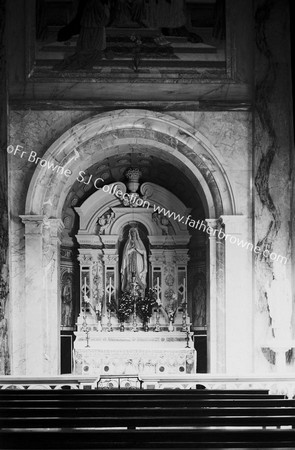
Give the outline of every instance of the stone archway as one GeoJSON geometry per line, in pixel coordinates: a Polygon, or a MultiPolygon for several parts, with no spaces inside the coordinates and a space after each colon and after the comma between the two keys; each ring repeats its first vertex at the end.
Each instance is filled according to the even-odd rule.
{"type": "Polygon", "coordinates": [[[70,177],[49,169],[45,170],[38,164],[29,188],[26,204],[26,214],[45,214],[50,217],[59,217],[65,197],[69,188],[80,172],[86,169],[89,165],[101,160],[104,155],[116,152],[119,146],[127,142],[150,148],[157,149],[158,154],[162,153],[167,155],[176,162],[181,163],[194,175],[208,218],[214,218],[224,214],[230,215],[235,214],[235,204],[231,188],[225,172],[218,160],[212,144],[196,130],[182,121],[167,115],[143,110],[122,110],[98,115],[84,121],[67,131],[53,144],[49,148],[42,159],[58,165],[71,172],[70,177]],[[44,204],[51,199],[52,205],[44,204]]]}
{"type": "MultiPolygon", "coordinates": [[[[64,202],[71,185],[77,180],[80,173],[96,162],[103,160],[105,156],[114,154],[127,143],[136,145],[169,161],[182,167],[200,195],[208,219],[207,224],[214,228],[221,226],[218,219],[222,216],[226,227],[231,226],[231,234],[239,234],[246,220],[241,216],[235,216],[236,209],[231,187],[224,170],[218,160],[213,145],[196,130],[182,121],[168,115],[142,110],[120,110],[95,116],[80,123],[67,131],[49,148],[41,159],[48,163],[39,162],[31,181],[26,202],[26,214],[21,218],[26,225],[26,273],[34,279],[44,276],[44,270],[49,274],[48,283],[51,287],[43,296],[51,306],[51,324],[57,324],[59,315],[57,302],[59,263],[59,234],[62,228],[61,213],[64,202]],[[42,251],[46,229],[51,255],[50,261],[44,269],[42,251]]],[[[226,320],[226,309],[235,304],[237,287],[230,272],[237,264],[224,256],[224,243],[211,236],[209,255],[210,262],[209,319],[210,328],[209,355],[211,372],[228,370],[238,350],[230,351],[225,339],[231,339],[237,330],[234,320],[226,320]],[[227,291],[225,298],[225,282],[227,291]]],[[[27,353],[28,364],[32,368],[28,373],[37,374],[34,368],[40,373],[58,373],[58,352],[57,333],[51,331],[44,337],[41,327],[35,326],[27,353]],[[50,370],[44,362],[44,347],[50,352],[50,370]],[[36,358],[36,344],[39,364],[31,364],[36,358]],[[43,341],[37,344],[39,333],[43,334],[43,341]]],[[[31,316],[37,305],[39,296],[30,290],[26,291],[27,303],[26,321],[29,326],[31,316]]],[[[44,317],[44,313],[38,305],[40,317],[44,317]]],[[[244,260],[240,270],[245,270],[244,260]]],[[[233,251],[227,253],[233,256],[233,251]]]]}

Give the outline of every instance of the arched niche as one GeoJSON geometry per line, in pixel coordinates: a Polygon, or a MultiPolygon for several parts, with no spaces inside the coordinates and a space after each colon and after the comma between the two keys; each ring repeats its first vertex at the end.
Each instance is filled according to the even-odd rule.
{"type": "MultiPolygon", "coordinates": [[[[26,327],[31,329],[30,342],[26,342],[27,354],[27,374],[40,374],[58,373],[59,362],[58,323],[60,312],[58,304],[60,292],[59,281],[60,265],[59,256],[60,234],[63,227],[61,220],[62,208],[73,183],[78,180],[79,174],[91,166],[121,151],[128,145],[132,145],[180,168],[193,185],[202,201],[208,223],[213,229],[221,226],[219,219],[222,215],[226,229],[237,236],[245,226],[246,218],[236,215],[235,199],[226,172],[218,160],[217,151],[207,138],[186,123],[169,115],[143,110],[120,110],[97,115],[87,119],[71,128],[49,147],[41,159],[64,168],[62,173],[37,165],[28,190],[26,201],[25,214],[22,218],[25,228],[25,241],[26,277],[31,280],[25,291],[26,311],[26,327]],[[43,256],[44,242],[53,258],[47,263],[43,256]],[[45,298],[50,308],[48,314],[40,306],[40,298],[45,298]],[[49,334],[44,334],[44,321],[50,317],[49,334]],[[47,279],[40,292],[40,284],[33,280],[47,279]],[[50,363],[44,363],[44,354],[48,355],[50,363]],[[48,233],[51,237],[46,244],[48,233]]],[[[242,350],[234,346],[230,348],[226,345],[240,328],[229,312],[231,308],[244,310],[247,302],[246,293],[240,291],[238,284],[234,279],[234,273],[238,270],[242,279],[249,282],[247,261],[239,254],[237,258],[230,247],[223,251],[224,243],[209,237],[208,262],[210,266],[208,297],[209,313],[208,319],[210,338],[209,342],[210,370],[214,372],[227,370],[227,360],[231,368],[235,368],[235,361],[239,361],[240,367],[250,367],[239,358],[242,350]]],[[[243,322],[244,344],[251,333],[251,327],[248,318],[243,322]]],[[[96,217],[92,217],[89,223],[91,228],[95,222],[96,217]]],[[[108,200],[108,206],[113,205],[108,200]]]]}
{"type": "MultiPolygon", "coordinates": [[[[93,272],[95,276],[105,280],[104,287],[104,293],[108,293],[110,289],[109,284],[113,285],[112,295],[114,292],[117,298],[122,288],[120,282],[123,232],[131,226],[140,227],[145,230],[147,253],[148,271],[150,278],[147,282],[147,287],[154,288],[156,280],[155,269],[156,266],[158,271],[158,276],[161,281],[161,289],[163,293],[170,289],[175,288],[175,294],[183,284],[183,279],[187,277],[188,247],[190,236],[186,226],[179,221],[165,218],[166,227],[162,225],[155,210],[159,206],[167,211],[173,206],[182,217],[190,212],[184,203],[173,194],[166,189],[153,183],[143,183],[139,188],[139,192],[146,199],[142,206],[124,205],[124,201],[116,196],[116,192],[120,191],[124,194],[127,189],[125,183],[120,182],[106,185],[89,196],[80,207],[76,207],[75,210],[79,217],[80,226],[76,238],[79,244],[80,278],[82,284],[84,279],[89,280],[89,284],[93,285],[93,272]],[[177,273],[174,274],[175,286],[167,286],[164,279],[164,273],[173,260],[175,267],[182,266],[181,281],[177,273]],[[91,270],[95,264],[95,271],[91,270]],[[95,252],[95,260],[92,259],[95,252]],[[97,247],[97,251],[92,249],[97,247]]],[[[96,308],[101,299],[91,297],[92,307],[96,308]]],[[[83,295],[81,290],[81,304],[83,295]]]]}

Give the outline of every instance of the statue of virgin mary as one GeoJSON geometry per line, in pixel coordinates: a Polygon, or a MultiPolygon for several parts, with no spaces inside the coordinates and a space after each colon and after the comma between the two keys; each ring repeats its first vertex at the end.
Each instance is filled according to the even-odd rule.
{"type": "Polygon", "coordinates": [[[145,247],[139,235],[138,229],[135,227],[131,227],[129,231],[128,239],[124,247],[123,252],[122,262],[121,269],[121,285],[122,291],[131,290],[132,285],[130,284],[136,282],[141,290],[144,292],[146,287],[147,263],[147,256],[145,247]]]}

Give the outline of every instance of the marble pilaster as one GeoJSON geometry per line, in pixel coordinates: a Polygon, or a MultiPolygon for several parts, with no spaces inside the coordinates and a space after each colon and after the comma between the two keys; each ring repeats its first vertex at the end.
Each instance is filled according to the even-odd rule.
{"type": "Polygon", "coordinates": [[[60,323],[60,237],[63,226],[61,219],[49,219],[45,216],[31,215],[21,215],[21,219],[25,226],[25,274],[26,278],[25,299],[25,312],[23,320],[25,321],[25,334],[24,338],[26,350],[25,367],[26,375],[34,376],[43,375],[55,375],[59,373],[60,357],[60,339],[59,335],[60,323]]]}
{"type": "Polygon", "coordinates": [[[225,266],[225,340],[226,344],[225,363],[225,368],[227,373],[241,373],[244,371],[250,372],[253,365],[252,319],[252,305],[251,250],[238,245],[239,240],[248,244],[248,219],[244,216],[235,216],[223,215],[221,218],[224,224],[225,266]]]}
{"type": "MultiPolygon", "coordinates": [[[[283,328],[284,334],[290,331],[294,338],[295,323],[294,290],[294,257],[295,253],[294,240],[295,229],[294,212],[294,138],[291,125],[292,121],[292,80],[290,54],[290,17],[289,8],[292,3],[285,0],[276,0],[269,2],[255,0],[253,4],[255,21],[254,52],[255,95],[253,108],[254,158],[254,198],[255,216],[254,241],[266,253],[255,256],[255,345],[257,352],[255,363],[255,370],[265,370],[265,360],[261,348],[274,339],[272,333],[278,338],[279,330],[277,319],[281,320],[286,316],[292,316],[292,330],[288,318],[283,328]],[[275,255],[280,255],[283,259],[275,261],[275,255]],[[276,315],[276,310],[280,312],[280,317],[276,315]]],[[[269,364],[266,370],[273,370],[269,364]]],[[[290,346],[290,335],[287,339],[290,346]]]]}
{"type": "MultiPolygon", "coordinates": [[[[209,307],[207,310],[208,317],[207,318],[207,323],[209,326],[208,340],[209,366],[209,373],[217,373],[217,345],[218,341],[217,328],[217,292],[216,279],[217,275],[216,258],[216,236],[213,232],[209,237],[209,257],[207,261],[207,269],[209,272],[209,287],[208,291],[209,307]]],[[[218,223],[216,219],[206,219],[206,224],[214,230],[218,229],[216,228],[218,223]]]]}
{"type": "Polygon", "coordinates": [[[64,227],[63,222],[59,219],[48,219],[45,223],[45,228],[48,228],[49,234],[49,245],[47,257],[44,254],[44,238],[43,241],[43,258],[45,286],[45,295],[46,301],[44,315],[45,315],[44,326],[44,348],[46,356],[45,357],[46,373],[49,375],[54,375],[60,373],[60,325],[61,309],[60,294],[61,290],[60,283],[60,255],[61,233],[64,227]]]}
{"type": "Polygon", "coordinates": [[[44,334],[43,330],[44,326],[43,318],[44,298],[43,260],[43,231],[46,221],[46,217],[39,215],[28,215],[20,217],[25,225],[25,272],[26,276],[25,293],[25,314],[24,318],[26,325],[25,329],[27,334],[24,337],[26,344],[26,375],[35,376],[44,374],[44,358],[47,358],[44,354],[44,334]]]}

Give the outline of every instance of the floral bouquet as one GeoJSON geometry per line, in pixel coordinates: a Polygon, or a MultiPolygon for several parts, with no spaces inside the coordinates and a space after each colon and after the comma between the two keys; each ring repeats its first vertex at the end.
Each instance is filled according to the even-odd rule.
{"type": "Polygon", "coordinates": [[[126,321],[131,315],[133,313],[134,305],[134,300],[132,296],[130,291],[125,291],[122,295],[119,300],[119,304],[116,311],[118,320],[122,323],[126,321]]]}
{"type": "Polygon", "coordinates": [[[150,289],[145,297],[139,297],[136,304],[137,309],[137,313],[141,320],[146,324],[151,317],[153,312],[153,308],[157,305],[156,298],[156,293],[151,289],[150,289]]]}

